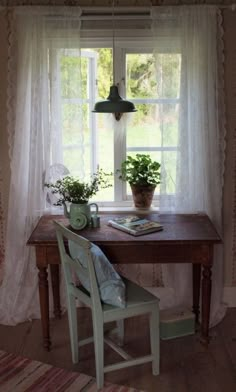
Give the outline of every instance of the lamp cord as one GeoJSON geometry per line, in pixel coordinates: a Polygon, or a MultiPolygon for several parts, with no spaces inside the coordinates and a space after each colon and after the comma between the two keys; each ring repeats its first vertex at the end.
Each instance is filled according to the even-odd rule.
{"type": "Polygon", "coordinates": [[[112,55],[113,63],[113,85],[115,85],[115,31],[114,16],[115,0],[113,0],[112,5],[112,29],[113,33],[112,37],[113,51],[113,57],[112,55]]]}

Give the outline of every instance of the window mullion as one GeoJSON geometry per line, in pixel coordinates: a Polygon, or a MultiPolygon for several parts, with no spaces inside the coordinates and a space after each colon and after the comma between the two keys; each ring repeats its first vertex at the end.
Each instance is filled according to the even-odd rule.
{"type": "MultiPolygon", "coordinates": [[[[120,180],[116,174],[116,170],[120,168],[122,162],[125,158],[126,154],[126,133],[125,124],[122,117],[119,122],[114,119],[115,124],[114,129],[114,173],[115,171],[114,180],[114,193],[115,201],[120,201],[124,200],[125,191],[126,191],[124,182],[120,180]]],[[[114,84],[118,84],[120,96],[124,97],[124,90],[121,82],[125,76],[125,53],[120,47],[116,47],[116,48],[113,54],[113,61],[115,61],[115,66],[114,84]]]]}
{"type": "Polygon", "coordinates": [[[89,129],[91,129],[91,147],[92,145],[91,163],[92,173],[96,172],[96,171],[98,167],[98,138],[97,125],[95,117],[92,113],[92,111],[95,101],[97,93],[96,94],[97,84],[97,61],[96,56],[91,57],[93,58],[89,58],[89,114],[88,112],[89,119],[89,129]]]}
{"type": "Polygon", "coordinates": [[[56,163],[58,162],[63,163],[63,149],[62,126],[62,121],[63,105],[64,101],[62,97],[61,88],[61,76],[60,63],[62,52],[55,50],[50,50],[50,63],[49,61],[50,69],[50,78],[51,100],[50,104],[51,106],[51,147],[52,145],[51,154],[51,163],[56,163]]]}

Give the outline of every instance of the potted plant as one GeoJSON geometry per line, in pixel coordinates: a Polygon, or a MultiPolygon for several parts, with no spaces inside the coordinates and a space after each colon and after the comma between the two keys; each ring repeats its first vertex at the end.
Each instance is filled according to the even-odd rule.
{"type": "Polygon", "coordinates": [[[68,175],[63,178],[58,180],[54,183],[44,183],[45,187],[51,189],[52,194],[56,194],[58,198],[57,202],[53,204],[59,206],[64,206],[64,210],[65,216],[69,218],[71,226],[75,229],[82,229],[91,222],[91,207],[94,206],[97,214],[98,212],[98,207],[96,203],[89,203],[89,199],[96,194],[100,190],[112,186],[109,181],[109,177],[111,174],[106,173],[101,169],[94,173],[91,177],[91,182],[82,182],[79,178],[69,175],[68,175]],[[68,211],[67,207],[67,203],[70,203],[70,211],[68,211]]]}
{"type": "Polygon", "coordinates": [[[120,174],[118,178],[129,183],[131,188],[132,193],[134,202],[136,208],[150,208],[156,186],[160,183],[160,170],[161,164],[158,162],[151,159],[150,155],[144,154],[136,154],[136,157],[127,156],[127,159],[123,161],[121,165],[121,169],[116,170],[120,174]]]}

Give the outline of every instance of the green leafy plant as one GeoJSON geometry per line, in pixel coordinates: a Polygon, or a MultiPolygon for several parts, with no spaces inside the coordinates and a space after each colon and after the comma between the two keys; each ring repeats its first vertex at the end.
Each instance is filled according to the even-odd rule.
{"type": "Polygon", "coordinates": [[[117,169],[117,173],[120,173],[119,178],[120,179],[127,182],[132,185],[140,185],[145,186],[152,185],[156,186],[156,185],[160,184],[160,170],[161,164],[158,162],[151,159],[150,155],[142,154],[137,154],[134,158],[128,155],[126,160],[121,163],[121,169],[117,169]]]}
{"type": "Polygon", "coordinates": [[[76,204],[84,204],[88,203],[89,199],[97,193],[101,189],[107,188],[112,186],[110,182],[110,177],[113,173],[106,173],[101,169],[94,173],[91,177],[90,183],[86,182],[83,182],[79,179],[70,175],[66,176],[62,179],[57,180],[55,183],[45,183],[44,186],[50,189],[53,194],[59,195],[59,199],[54,205],[60,206],[68,202],[76,204]]]}

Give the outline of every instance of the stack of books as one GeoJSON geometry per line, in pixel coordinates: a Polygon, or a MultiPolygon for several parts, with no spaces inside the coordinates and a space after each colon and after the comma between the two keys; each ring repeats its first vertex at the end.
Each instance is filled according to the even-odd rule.
{"type": "Polygon", "coordinates": [[[137,216],[132,215],[130,216],[126,216],[113,219],[108,221],[108,225],[113,227],[117,229],[128,233],[135,236],[138,236],[158,231],[163,230],[163,226],[160,223],[146,219],[143,219],[137,216]]]}

